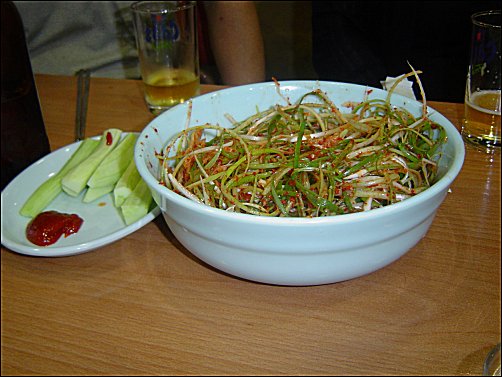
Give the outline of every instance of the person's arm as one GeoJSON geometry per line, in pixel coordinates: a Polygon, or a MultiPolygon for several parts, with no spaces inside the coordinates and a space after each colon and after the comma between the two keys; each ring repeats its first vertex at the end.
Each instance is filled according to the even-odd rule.
{"type": "Polygon", "coordinates": [[[265,81],[265,60],[262,34],[255,5],[253,1],[204,1],[207,17],[209,38],[213,55],[221,77],[224,84],[235,85],[265,81]]]}

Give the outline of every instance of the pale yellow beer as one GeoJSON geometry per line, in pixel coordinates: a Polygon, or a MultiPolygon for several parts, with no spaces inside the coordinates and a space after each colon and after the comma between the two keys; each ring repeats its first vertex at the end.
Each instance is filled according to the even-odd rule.
{"type": "Polygon", "coordinates": [[[171,107],[177,104],[182,103],[199,94],[200,82],[199,78],[194,72],[183,69],[165,68],[149,74],[144,77],[145,94],[145,98],[150,108],[154,109],[158,108],[159,110],[167,107],[171,107]]]}
{"type": "Polygon", "coordinates": [[[462,132],[465,138],[474,142],[487,145],[500,146],[501,107],[501,92],[497,90],[486,90],[473,93],[470,97],[465,100],[465,110],[462,132]]]}

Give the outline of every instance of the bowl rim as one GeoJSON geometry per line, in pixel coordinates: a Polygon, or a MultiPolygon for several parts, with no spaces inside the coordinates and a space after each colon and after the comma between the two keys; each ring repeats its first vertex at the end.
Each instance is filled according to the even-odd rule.
{"type": "MultiPolygon", "coordinates": [[[[188,101],[163,112],[150,121],[141,132],[135,147],[134,158],[138,171],[149,187],[162,196],[189,210],[215,218],[226,218],[235,222],[273,224],[296,225],[356,222],[368,220],[374,217],[381,217],[405,210],[410,207],[415,207],[435,196],[447,190],[461,171],[465,157],[465,145],[460,133],[450,120],[438,111],[427,105],[427,111],[430,116],[437,117],[446,131],[448,139],[453,145],[453,157],[451,166],[446,170],[443,176],[430,187],[422,192],[406,200],[383,207],[361,212],[311,218],[305,217],[277,217],[261,216],[244,213],[236,213],[198,203],[174,192],[161,184],[150,172],[143,157],[143,146],[139,141],[145,139],[145,134],[163,118],[168,117],[172,110],[188,106],[188,101]]],[[[359,84],[317,80],[285,80],[279,82],[281,89],[286,89],[290,86],[314,85],[322,89],[322,85],[329,85],[353,87],[372,91],[387,92],[382,89],[359,84]]],[[[219,94],[231,94],[232,92],[268,86],[276,86],[276,82],[269,81],[224,88],[195,97],[191,101],[193,105],[219,94]]],[[[394,93],[391,97],[408,102],[423,105],[420,101],[394,93]]]]}

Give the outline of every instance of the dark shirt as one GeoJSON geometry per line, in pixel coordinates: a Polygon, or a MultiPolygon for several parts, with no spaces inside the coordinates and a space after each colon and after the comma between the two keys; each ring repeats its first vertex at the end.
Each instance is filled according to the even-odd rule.
{"type": "MultiPolygon", "coordinates": [[[[380,81],[389,76],[395,77],[401,74],[411,72],[408,62],[416,69],[423,72],[420,76],[427,99],[454,102],[463,102],[466,76],[469,62],[469,52],[472,27],[469,16],[478,11],[500,9],[500,1],[325,1],[312,1],[313,63],[320,80],[326,80],[356,83],[381,88],[380,81]]],[[[418,85],[414,84],[415,91],[419,99],[418,85]]]]}

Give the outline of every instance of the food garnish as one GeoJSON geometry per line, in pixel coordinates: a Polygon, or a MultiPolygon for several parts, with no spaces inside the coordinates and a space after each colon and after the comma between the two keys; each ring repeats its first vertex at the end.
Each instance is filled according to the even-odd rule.
{"type": "Polygon", "coordinates": [[[225,128],[213,123],[187,127],[170,140],[158,157],[162,165],[160,183],[193,201],[224,210],[263,216],[296,217],[320,217],[360,212],[382,207],[405,200],[424,191],[435,182],[442,146],[446,139],[446,132],[441,126],[428,118],[423,89],[418,78],[419,71],[413,71],[400,79],[414,75],[419,83],[423,100],[422,115],[417,117],[405,109],[390,104],[392,87],[386,99],[370,99],[364,97],[361,101],[346,103],[351,110],[343,113],[321,89],[315,89],[302,96],[297,102],[284,105],[277,104],[265,111],[261,111],[241,121],[237,121],[227,114],[233,127],[225,128]]]}

